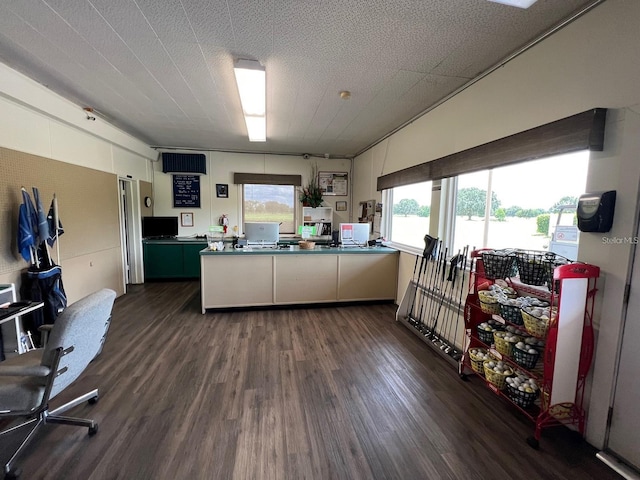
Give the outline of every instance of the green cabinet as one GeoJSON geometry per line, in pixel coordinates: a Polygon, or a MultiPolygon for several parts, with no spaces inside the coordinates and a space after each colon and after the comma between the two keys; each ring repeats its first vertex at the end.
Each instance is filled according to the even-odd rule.
{"type": "Polygon", "coordinates": [[[200,259],[199,252],[207,246],[206,241],[145,240],[143,244],[144,266],[145,280],[164,279],[191,278],[200,278],[200,259]]]}
{"type": "Polygon", "coordinates": [[[183,244],[183,267],[184,276],[190,278],[200,278],[201,268],[199,252],[208,245],[206,242],[199,244],[183,244]]]}

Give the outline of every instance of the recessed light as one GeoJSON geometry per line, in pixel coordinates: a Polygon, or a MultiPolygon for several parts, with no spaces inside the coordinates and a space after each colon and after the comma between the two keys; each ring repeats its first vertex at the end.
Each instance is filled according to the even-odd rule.
{"type": "Polygon", "coordinates": [[[487,0],[489,1],[502,4],[516,7],[526,9],[532,5],[538,0],[487,0]]]}

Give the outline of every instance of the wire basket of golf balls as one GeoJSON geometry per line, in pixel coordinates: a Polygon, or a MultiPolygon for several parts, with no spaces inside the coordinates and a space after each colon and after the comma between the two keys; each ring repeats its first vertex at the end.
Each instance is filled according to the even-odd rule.
{"type": "Polygon", "coordinates": [[[499,300],[500,306],[500,315],[507,321],[514,324],[519,325],[523,325],[523,321],[521,313],[521,308],[524,303],[522,297],[520,297],[515,299],[511,298],[504,298],[499,300]]]}
{"type": "Polygon", "coordinates": [[[494,342],[496,350],[500,353],[504,355],[511,356],[513,348],[515,344],[522,341],[521,337],[512,333],[508,331],[494,331],[494,342]]]}
{"type": "Polygon", "coordinates": [[[471,348],[468,350],[471,367],[474,371],[484,377],[484,361],[494,359],[488,352],[485,348],[471,348]]]}
{"type": "Polygon", "coordinates": [[[555,254],[551,252],[536,251],[528,250],[518,250],[515,254],[520,281],[525,284],[539,286],[545,285],[547,279],[548,263],[555,258],[555,254]]]}
{"type": "Polygon", "coordinates": [[[518,374],[505,379],[507,396],[517,405],[524,409],[531,407],[539,396],[540,390],[534,379],[522,374],[518,374]]]}
{"type": "Polygon", "coordinates": [[[484,269],[484,277],[491,279],[501,279],[511,277],[517,275],[517,270],[515,260],[514,250],[494,250],[481,253],[484,269]]]}
{"type": "Polygon", "coordinates": [[[526,306],[522,308],[521,312],[525,328],[528,333],[534,337],[543,338],[546,336],[550,321],[557,313],[556,309],[548,306],[542,307],[526,306]]]}
{"type": "Polygon", "coordinates": [[[505,380],[514,373],[511,367],[503,361],[490,359],[483,362],[483,366],[486,380],[500,390],[503,390],[507,384],[505,380]]]}
{"type": "Polygon", "coordinates": [[[504,326],[501,324],[493,320],[488,320],[477,325],[476,329],[478,338],[479,340],[487,345],[492,345],[494,338],[494,332],[498,330],[504,330],[504,326]]]}
{"type": "Polygon", "coordinates": [[[557,256],[552,260],[547,261],[545,267],[546,280],[545,281],[548,288],[550,292],[552,291],[558,295],[560,288],[560,281],[554,281],[554,272],[555,268],[559,266],[564,265],[571,263],[571,261],[561,256],[557,256]]]}
{"type": "Polygon", "coordinates": [[[478,292],[478,296],[480,303],[480,307],[482,312],[493,315],[500,313],[500,306],[497,295],[494,291],[490,290],[482,290],[478,292]]]}
{"type": "Polygon", "coordinates": [[[530,345],[523,342],[517,342],[513,347],[511,357],[513,361],[522,367],[530,370],[536,367],[540,354],[539,350],[530,345]]]}

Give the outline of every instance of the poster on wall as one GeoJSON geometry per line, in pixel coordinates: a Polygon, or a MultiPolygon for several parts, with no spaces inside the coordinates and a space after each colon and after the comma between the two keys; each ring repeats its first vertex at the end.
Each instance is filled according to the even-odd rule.
{"type": "Polygon", "coordinates": [[[196,175],[173,175],[173,208],[189,207],[200,208],[200,176],[196,175]]]}
{"type": "Polygon", "coordinates": [[[348,194],[348,176],[347,172],[318,172],[318,184],[324,195],[345,196],[348,194]]]}

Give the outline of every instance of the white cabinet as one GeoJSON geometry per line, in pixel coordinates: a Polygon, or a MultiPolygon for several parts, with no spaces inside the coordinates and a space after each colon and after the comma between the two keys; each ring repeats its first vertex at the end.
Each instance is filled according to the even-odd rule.
{"type": "Polygon", "coordinates": [[[316,235],[319,237],[330,237],[332,232],[333,214],[333,207],[303,207],[303,225],[308,226],[316,226],[316,235]]]}

